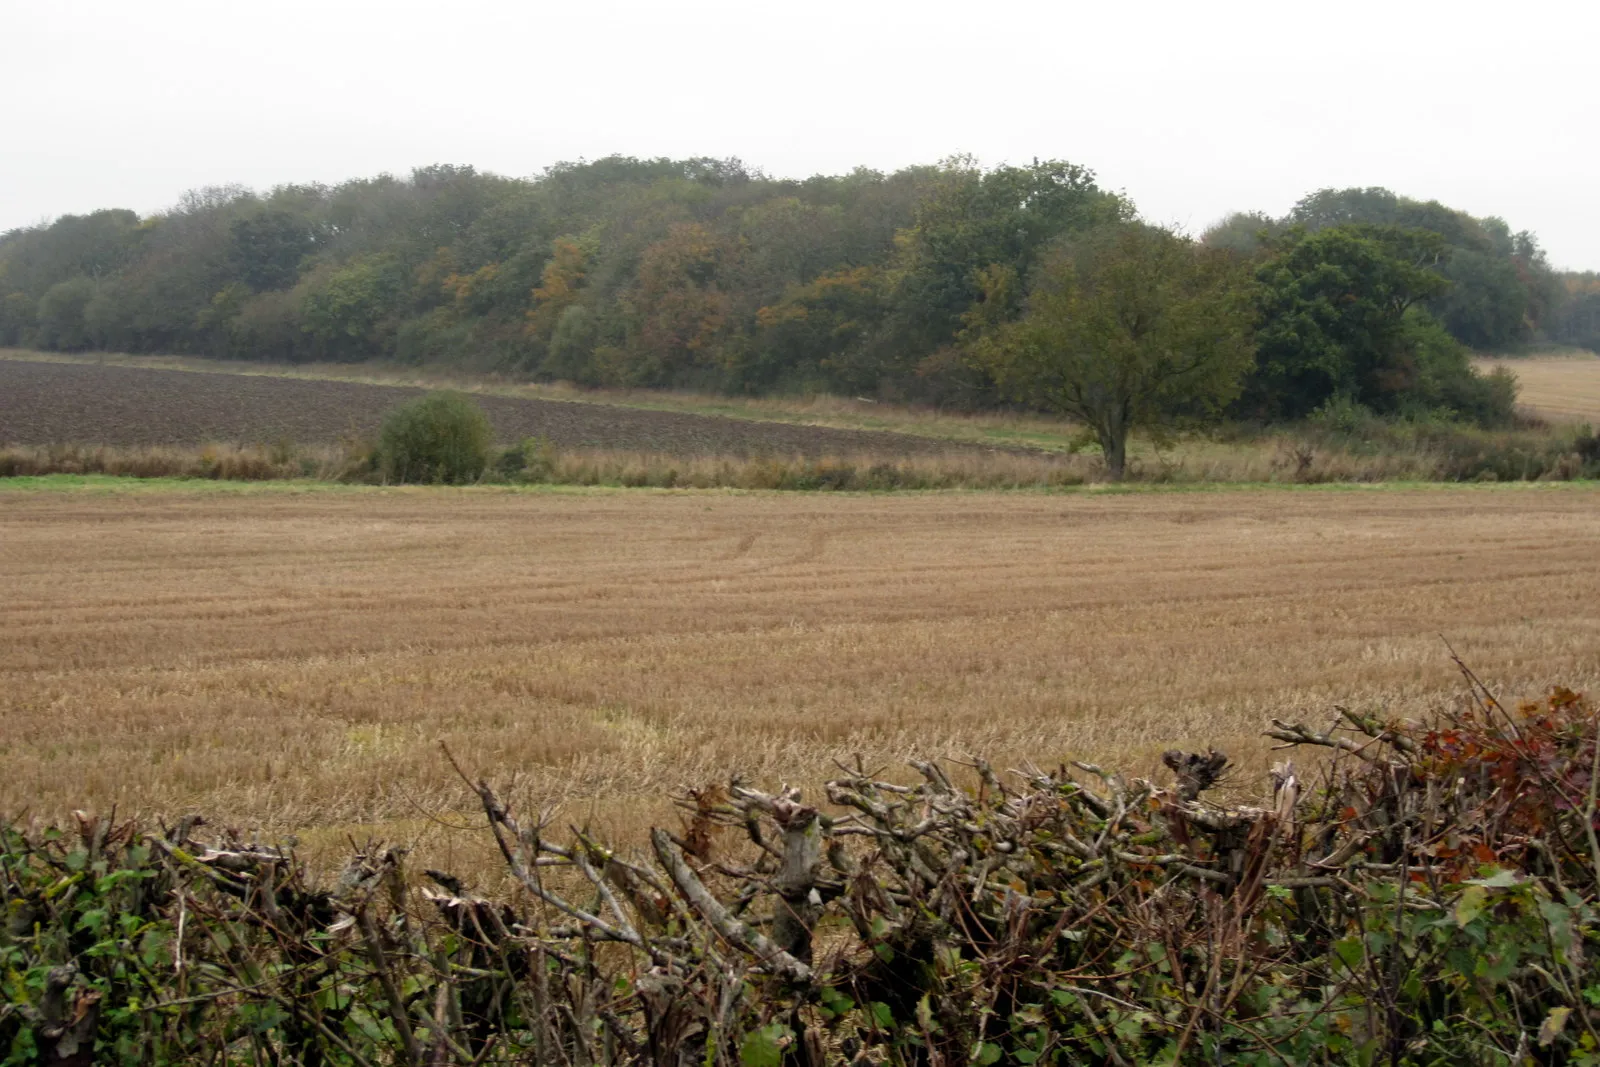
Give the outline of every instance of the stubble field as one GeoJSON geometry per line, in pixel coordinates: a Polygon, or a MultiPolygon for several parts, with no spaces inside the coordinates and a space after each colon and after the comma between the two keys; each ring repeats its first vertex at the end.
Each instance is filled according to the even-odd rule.
{"type": "Polygon", "coordinates": [[[1522,406],[1549,419],[1600,422],[1600,359],[1594,354],[1575,349],[1570,354],[1509,359],[1488,359],[1479,361],[1484,368],[1504,366],[1516,375],[1520,386],[1519,401],[1522,406]]]}
{"type": "Polygon", "coordinates": [[[623,840],[670,816],[665,793],[742,771],[758,780],[815,786],[840,758],[892,766],[909,755],[986,754],[1003,766],[1080,756],[1148,773],[1165,747],[1217,744],[1244,764],[1237,785],[1250,789],[1271,755],[1258,734],[1271,715],[1325,721],[1334,702],[1417,715],[1460,691],[1440,633],[1491,682],[1512,694],[1600,682],[1600,490],[1578,487],[867,497],[704,493],[522,493],[476,490],[8,492],[0,496],[0,751],[0,813],[54,816],[76,807],[170,816],[195,809],[241,829],[298,834],[310,856],[372,833],[413,846],[423,858],[470,867],[482,838],[465,832],[471,799],[438,750],[444,740],[464,765],[507,782],[522,805],[562,804],[564,821],[592,821],[623,840]]]}

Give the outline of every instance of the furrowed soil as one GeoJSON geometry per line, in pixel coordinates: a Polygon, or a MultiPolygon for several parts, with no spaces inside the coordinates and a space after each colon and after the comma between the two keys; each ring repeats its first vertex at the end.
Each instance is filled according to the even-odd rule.
{"type": "MultiPolygon", "coordinates": [[[[374,433],[388,410],[425,392],[416,388],[333,381],[0,358],[0,445],[83,443],[114,445],[179,445],[215,442],[321,444],[374,433]]],[[[502,443],[541,436],[561,448],[660,453],[682,456],[828,456],[870,454],[893,457],[979,451],[978,447],[893,432],[850,430],[587,403],[476,395],[502,443]]]]}
{"type": "Polygon", "coordinates": [[[57,816],[75,807],[171,817],[191,809],[248,832],[298,835],[312,859],[371,834],[412,846],[420,863],[491,870],[467,792],[438,746],[509,790],[524,812],[559,802],[558,826],[583,822],[635,844],[648,824],[675,824],[666,793],[743,772],[763,784],[798,783],[813,797],[837,758],[893,769],[906,757],[984,753],[1002,767],[1080,758],[1151,774],[1163,748],[1217,745],[1241,763],[1236,788],[1254,792],[1272,755],[1259,733],[1273,716],[1329,726],[1333,704],[1419,716],[1463,691],[1440,634],[1506,697],[1600,684],[1600,491],[1592,487],[1472,488],[1040,495],[936,494],[877,497],[692,492],[536,493],[446,489],[212,493],[12,491],[0,497],[0,754],[0,814],[57,816]]]}

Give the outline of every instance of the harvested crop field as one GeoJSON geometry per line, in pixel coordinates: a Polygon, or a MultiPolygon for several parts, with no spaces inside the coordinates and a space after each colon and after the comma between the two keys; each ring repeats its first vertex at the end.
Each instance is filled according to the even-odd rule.
{"type": "Polygon", "coordinates": [[[1516,374],[1520,387],[1519,400],[1522,405],[1548,418],[1600,422],[1600,358],[1590,354],[1569,355],[1479,361],[1482,367],[1504,367],[1516,374]]]}
{"type": "Polygon", "coordinates": [[[624,839],[669,816],[663,793],[741,770],[764,782],[816,785],[837,757],[892,767],[908,754],[987,753],[1002,765],[1082,756],[1149,773],[1165,747],[1215,744],[1242,760],[1251,786],[1270,756],[1258,733],[1272,715],[1327,723],[1333,702],[1416,715],[1461,691],[1440,633],[1490,681],[1511,694],[1600,683],[1600,492],[1588,487],[872,497],[702,493],[521,493],[481,490],[7,492],[0,496],[0,679],[0,812],[207,812],[237,827],[299,833],[311,852],[374,832],[460,866],[478,839],[454,829],[473,805],[436,746],[443,739],[466,766],[507,782],[523,805],[564,802],[565,821],[592,821],[624,839]]]}
{"type": "MultiPolygon", "coordinates": [[[[422,393],[420,389],[348,382],[140,368],[124,366],[0,359],[0,444],[86,443],[116,445],[176,445],[214,442],[319,444],[374,432],[387,410],[422,393]]],[[[896,433],[835,429],[586,403],[484,395],[476,397],[505,443],[537,435],[563,448],[665,453],[680,456],[821,456],[865,454],[912,456],[978,450],[967,446],[896,433]]]]}

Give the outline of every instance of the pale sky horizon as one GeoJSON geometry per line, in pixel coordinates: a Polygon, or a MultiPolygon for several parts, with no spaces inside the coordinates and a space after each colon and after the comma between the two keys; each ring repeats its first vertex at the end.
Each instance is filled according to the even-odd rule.
{"type": "Polygon", "coordinates": [[[1104,187],[1126,191],[1147,219],[1197,232],[1235,209],[1281,214],[1315,188],[1378,185],[1535,231],[1557,268],[1600,270],[1600,143],[1592,134],[1592,43],[1600,37],[1600,5],[1532,0],[1514,6],[1428,0],[1357,0],[1334,8],[1262,2],[1089,4],[1005,1],[988,6],[899,0],[822,0],[800,8],[695,0],[673,6],[610,0],[568,6],[499,0],[284,3],[225,6],[188,0],[35,4],[0,0],[0,31],[13,91],[0,130],[0,231],[106,207],[162,211],[189,188],[236,183],[262,190],[281,183],[336,182],[440,162],[525,177],[559,161],[610,155],[737,157],[779,178],[845,172],[859,165],[886,171],[969,152],[988,165],[1059,157],[1094,169],[1104,187]]]}

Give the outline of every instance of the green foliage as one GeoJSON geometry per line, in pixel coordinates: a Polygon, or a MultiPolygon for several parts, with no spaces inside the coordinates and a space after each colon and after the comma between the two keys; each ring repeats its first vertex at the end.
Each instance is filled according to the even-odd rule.
{"type": "Polygon", "coordinates": [[[889,341],[891,358],[921,357],[948,343],[960,331],[964,318],[984,297],[980,275],[997,267],[1008,269],[1026,282],[1037,259],[1055,237],[1124,218],[1130,212],[1125,202],[1098,189],[1091,170],[1059,161],[1036,162],[1029,167],[1002,167],[986,173],[970,158],[956,157],[944,163],[927,195],[918,203],[912,224],[898,234],[887,312],[894,329],[889,341]]]}
{"type": "Polygon", "coordinates": [[[480,407],[466,395],[456,392],[435,392],[408,403],[389,413],[382,425],[375,457],[384,479],[391,482],[464,484],[478,480],[491,462],[492,428],[480,407]]]}
{"type": "Polygon", "coordinates": [[[1353,436],[1367,433],[1377,422],[1377,416],[1370,410],[1346,394],[1337,394],[1330,397],[1308,416],[1307,423],[1314,428],[1348,436],[1353,436]]]}
{"type": "Polygon", "coordinates": [[[1455,249],[1444,266],[1443,273],[1452,283],[1450,289],[1434,301],[1434,310],[1449,333],[1462,344],[1479,349],[1503,349],[1525,337],[1530,295],[1516,263],[1506,256],[1470,249],[1455,249]]]}
{"type": "Polygon", "coordinates": [[[37,300],[49,287],[79,275],[99,280],[125,268],[139,252],[145,232],[136,213],[125,210],[104,210],[81,216],[66,215],[43,227],[0,234],[0,291],[17,291],[37,300]]]}
{"type": "Polygon", "coordinates": [[[1347,223],[1309,233],[1297,228],[1270,246],[1270,257],[1256,270],[1262,293],[1259,360],[1236,410],[1258,418],[1301,418],[1340,398],[1378,413],[1463,419],[1485,427],[1507,426],[1514,417],[1516,383],[1509,374],[1480,375],[1472,366],[1468,351],[1423,305],[1455,289],[1440,269],[1450,251],[1436,233],[1422,229],[1347,223]]]}
{"type": "Polygon", "coordinates": [[[301,326],[323,357],[335,360],[361,360],[392,351],[397,298],[403,293],[405,272],[397,258],[387,254],[357,258],[342,268],[316,271],[303,282],[299,311],[301,326]]]}
{"type": "Polygon", "coordinates": [[[1600,352],[1600,274],[1589,272],[1584,274],[1573,273],[1562,278],[1550,332],[1552,339],[1600,352]]]}
{"type": "Polygon", "coordinates": [[[46,347],[67,351],[77,351],[92,347],[94,339],[89,328],[89,322],[86,312],[98,292],[94,281],[88,277],[78,276],[54,285],[40,298],[35,318],[37,343],[46,347]]]}
{"type": "Polygon", "coordinates": [[[1425,312],[1415,311],[1407,316],[1405,338],[1415,370],[1407,395],[1400,399],[1399,408],[1423,409],[1446,418],[1463,420],[1484,428],[1506,427],[1514,422],[1518,385],[1514,374],[1502,367],[1485,374],[1479,372],[1471,365],[1469,353],[1440,323],[1425,312]]]}
{"type": "Polygon", "coordinates": [[[863,344],[879,324],[882,315],[881,276],[870,268],[859,267],[824,274],[803,285],[790,285],[779,300],[758,310],[756,343],[763,377],[772,378],[787,374],[794,379],[833,382],[854,393],[873,392],[878,378],[869,361],[855,358],[863,352],[863,344]]]}
{"type": "Polygon", "coordinates": [[[0,297],[0,345],[19,346],[37,344],[37,336],[34,329],[36,322],[36,302],[23,292],[10,292],[0,297]]]}
{"type": "Polygon", "coordinates": [[[1349,226],[1394,227],[1430,232],[1443,244],[1438,269],[1453,285],[1421,301],[1461,343],[1475,348],[1506,350],[1547,333],[1554,336],[1561,331],[1565,292],[1531,233],[1513,233],[1501,218],[1476,218],[1433,201],[1418,201],[1375,187],[1319,190],[1302,199],[1282,220],[1259,214],[1235,214],[1207,231],[1205,242],[1252,255],[1260,251],[1263,234],[1270,242],[1295,226],[1310,232],[1349,226]]]}
{"type": "Polygon", "coordinates": [[[1389,190],[1379,187],[1338,189],[1324,188],[1309,194],[1296,203],[1286,220],[1289,224],[1311,230],[1355,224],[1383,226],[1399,224],[1402,199],[1389,190]]]}
{"type": "Polygon", "coordinates": [[[1286,223],[1261,212],[1235,212],[1210,227],[1202,234],[1201,241],[1207,246],[1227,250],[1243,256],[1254,256],[1260,253],[1289,227],[1286,223]]]}
{"type": "Polygon", "coordinates": [[[517,445],[502,450],[494,462],[494,471],[500,477],[513,482],[532,484],[550,482],[555,472],[557,453],[555,445],[546,438],[528,437],[517,445]]]}
{"type": "Polygon", "coordinates": [[[307,220],[283,209],[270,209],[257,214],[234,219],[229,226],[230,264],[235,275],[242,283],[257,291],[291,288],[299,277],[301,261],[315,248],[316,239],[307,220]]]}
{"type": "MultiPolygon", "coordinates": [[[[1362,458],[1403,455],[1417,457],[1432,478],[1446,482],[1567,480],[1600,476],[1600,457],[1586,427],[1527,430],[1487,430],[1440,417],[1425,409],[1413,418],[1379,416],[1346,397],[1334,397],[1313,413],[1296,435],[1297,446],[1305,456],[1308,476],[1314,456],[1362,458]]],[[[1315,475],[1300,480],[1324,481],[1328,477],[1315,475]]]]}
{"type": "MultiPolygon", "coordinates": [[[[1182,413],[1214,413],[1234,398],[1252,357],[1253,292],[1247,273],[1230,254],[1199,246],[1158,228],[1127,223],[1098,228],[1068,242],[1042,269],[1023,316],[988,333],[973,345],[976,359],[1012,395],[1082,420],[1096,433],[1113,480],[1123,478],[1129,430],[1182,413]]],[[[996,276],[996,291],[1010,282],[996,276]]]]}
{"type": "Polygon", "coordinates": [[[1261,296],[1258,364],[1241,401],[1243,410],[1266,417],[1304,417],[1335,395],[1343,395],[1377,411],[1395,411],[1403,398],[1415,393],[1419,380],[1418,344],[1432,340],[1415,314],[1408,314],[1416,303],[1448,289],[1448,283],[1434,268],[1445,251],[1441,240],[1426,231],[1350,224],[1316,231],[1291,230],[1257,272],[1261,296]]]}
{"type": "Polygon", "coordinates": [[[284,291],[268,291],[243,299],[225,320],[226,338],[223,344],[228,355],[238,358],[263,358],[282,363],[302,362],[313,357],[311,342],[301,324],[300,303],[295,294],[284,291]]]}
{"type": "Polygon", "coordinates": [[[565,308],[560,314],[548,343],[543,369],[553,377],[583,383],[593,383],[595,379],[592,357],[599,339],[600,333],[597,313],[584,306],[576,304],[565,308]]]}

